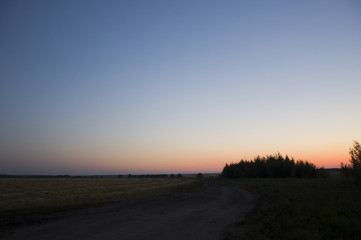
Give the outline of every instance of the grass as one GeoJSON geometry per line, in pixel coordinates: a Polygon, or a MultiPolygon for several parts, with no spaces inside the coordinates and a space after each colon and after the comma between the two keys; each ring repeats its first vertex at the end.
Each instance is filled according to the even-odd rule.
{"type": "Polygon", "coordinates": [[[230,181],[228,183],[237,184],[259,196],[259,200],[254,210],[248,215],[247,219],[237,224],[244,229],[245,239],[318,239],[361,239],[361,186],[353,185],[350,180],[340,177],[332,177],[326,180],[320,179],[245,179],[230,181]]]}
{"type": "Polygon", "coordinates": [[[2,178],[0,181],[0,215],[5,216],[17,215],[50,213],[93,205],[101,204],[123,200],[156,196],[177,192],[193,191],[199,188],[200,184],[196,180],[191,178],[167,179],[144,179],[112,178],[10,178],[2,178]]]}

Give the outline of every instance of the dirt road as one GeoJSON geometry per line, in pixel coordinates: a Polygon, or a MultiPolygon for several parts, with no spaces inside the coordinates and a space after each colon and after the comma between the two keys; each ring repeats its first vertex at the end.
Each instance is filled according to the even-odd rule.
{"type": "Polygon", "coordinates": [[[63,214],[56,220],[51,220],[17,229],[5,239],[25,239],[29,240],[44,239],[50,239],[54,240],[67,239],[101,240],[122,239],[205,239],[209,240],[214,239],[223,239],[226,231],[232,231],[232,224],[241,220],[252,208],[254,204],[254,197],[249,193],[236,187],[221,186],[208,182],[204,191],[195,193],[179,194],[158,198],[113,204],[101,207],[80,210],[63,214]]]}

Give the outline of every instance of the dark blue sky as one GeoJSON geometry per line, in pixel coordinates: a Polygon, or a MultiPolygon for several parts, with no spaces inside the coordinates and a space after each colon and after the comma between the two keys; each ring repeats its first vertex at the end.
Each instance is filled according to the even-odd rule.
{"type": "Polygon", "coordinates": [[[254,155],[279,151],[312,161],[319,165],[336,166],[344,159],[351,141],[360,137],[361,111],[357,110],[361,99],[359,92],[361,85],[361,3],[357,1],[1,1],[0,16],[1,140],[1,168],[4,173],[58,173],[69,172],[90,173],[132,171],[217,171],[227,162],[254,155]]]}

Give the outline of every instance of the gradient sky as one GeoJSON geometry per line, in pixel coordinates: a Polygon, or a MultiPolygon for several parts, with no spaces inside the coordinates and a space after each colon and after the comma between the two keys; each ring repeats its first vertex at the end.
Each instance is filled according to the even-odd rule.
{"type": "Polygon", "coordinates": [[[193,1],[47,1],[4,1],[0,1],[0,174],[76,174],[220,172],[225,164],[260,155],[276,153],[288,154],[297,159],[308,160],[320,167],[339,167],[341,162],[348,162],[348,150],[354,140],[361,140],[361,1],[193,1]]]}

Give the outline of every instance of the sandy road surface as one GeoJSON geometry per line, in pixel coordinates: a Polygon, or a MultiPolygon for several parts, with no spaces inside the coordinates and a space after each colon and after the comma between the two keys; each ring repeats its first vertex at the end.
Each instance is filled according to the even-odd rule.
{"type": "Polygon", "coordinates": [[[80,210],[63,214],[56,220],[51,220],[18,229],[4,239],[50,239],[54,240],[63,239],[80,239],[93,240],[100,239],[104,240],[119,239],[206,239],[220,239],[224,238],[225,231],[229,230],[233,223],[241,220],[252,208],[254,204],[254,197],[249,193],[239,188],[220,186],[208,181],[205,191],[195,193],[179,194],[158,198],[113,204],[101,207],[80,210]]]}

